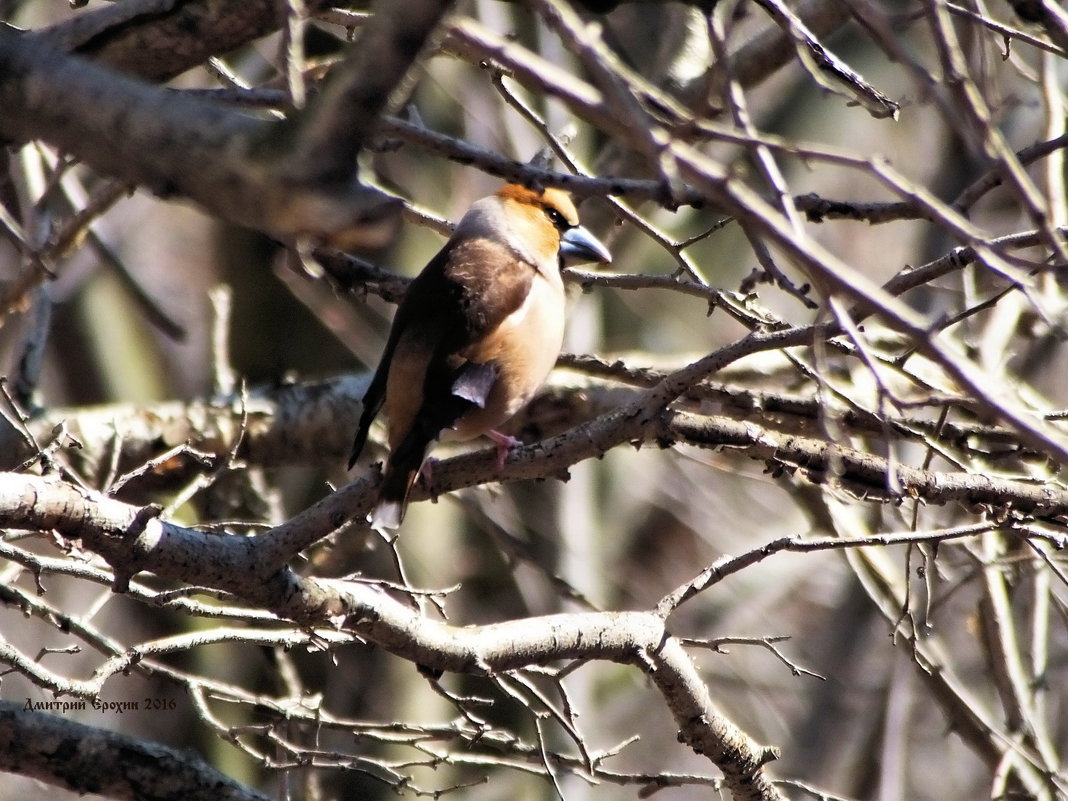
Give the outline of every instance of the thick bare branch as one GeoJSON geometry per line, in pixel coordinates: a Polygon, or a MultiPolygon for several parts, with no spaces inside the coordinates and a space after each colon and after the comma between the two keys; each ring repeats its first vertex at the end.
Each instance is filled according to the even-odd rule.
{"type": "Polygon", "coordinates": [[[738,801],[766,801],[783,798],[761,769],[777,752],[755,743],[716,709],[694,665],[655,612],[563,614],[463,628],[431,621],[372,585],[299,578],[287,569],[271,568],[270,540],[206,535],[163,522],[148,511],[81,491],[59,480],[0,473],[0,523],[54,529],[104,556],[122,577],[144,569],[164,577],[226,590],[302,623],[340,622],[355,634],[430,670],[486,674],[565,660],[601,659],[631,664],[643,670],[665,698],[679,729],[679,739],[710,759],[724,772],[726,785],[738,801]]]}
{"type": "Polygon", "coordinates": [[[343,185],[349,179],[358,154],[385,111],[394,109],[407,92],[404,80],[449,7],[452,0],[420,0],[406,3],[379,2],[371,23],[365,27],[357,45],[351,49],[345,60],[332,71],[319,95],[309,106],[306,112],[292,117],[292,126],[276,139],[275,146],[282,145],[286,174],[292,174],[301,182],[320,182],[343,185]]]}
{"type": "Polygon", "coordinates": [[[0,103],[7,111],[0,120],[0,135],[19,141],[39,138],[86,161],[100,171],[146,187],[162,197],[184,196],[223,218],[283,237],[310,236],[342,245],[381,243],[393,228],[388,223],[397,205],[379,191],[360,184],[353,163],[347,179],[324,184],[309,179],[316,177],[287,175],[278,166],[284,154],[263,155],[263,144],[277,132],[276,125],[200,99],[185,97],[136,81],[42,45],[31,37],[0,27],[0,103]]]}
{"type": "MultiPolygon", "coordinates": [[[[99,64],[152,81],[164,81],[202,63],[209,57],[224,54],[254,39],[279,29],[282,19],[279,5],[273,0],[134,0],[117,4],[107,5],[79,15],[42,31],[33,37],[42,44],[89,58],[99,64]]],[[[313,2],[312,6],[327,5],[313,2]]]]}
{"type": "MultiPolygon", "coordinates": [[[[19,702],[0,701],[0,771],[24,775],[80,794],[93,793],[124,801],[268,801],[269,797],[243,786],[216,770],[188,751],[174,749],[134,736],[82,724],[59,716],[25,709],[19,702]]],[[[66,709],[72,702],[77,709],[78,702],[52,701],[57,709],[66,709]]],[[[38,705],[48,707],[49,701],[38,705]]]]}

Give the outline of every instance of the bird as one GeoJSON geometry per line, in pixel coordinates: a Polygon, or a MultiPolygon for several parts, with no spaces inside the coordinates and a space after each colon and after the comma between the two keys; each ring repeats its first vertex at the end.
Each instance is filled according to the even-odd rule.
{"type": "Polygon", "coordinates": [[[379,531],[397,529],[403,521],[410,493],[433,443],[441,438],[465,440],[488,434],[498,445],[498,465],[502,467],[508,448],[518,442],[494,430],[526,405],[550,373],[561,350],[564,332],[566,297],[561,272],[563,265],[612,261],[609,249],[580,224],[575,204],[566,191],[510,183],[471,205],[446,243],[413,280],[399,305],[380,361],[366,392],[348,467],[352,470],[365,446],[373,419],[385,408],[389,450],[375,504],[366,521],[379,531]]]}

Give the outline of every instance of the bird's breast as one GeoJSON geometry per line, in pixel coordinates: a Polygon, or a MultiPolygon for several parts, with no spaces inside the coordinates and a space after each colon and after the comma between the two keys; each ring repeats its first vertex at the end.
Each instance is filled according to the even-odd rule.
{"type": "Polygon", "coordinates": [[[485,433],[509,419],[528,403],[545,380],[555,364],[563,342],[566,300],[562,282],[550,282],[539,272],[532,282],[530,290],[520,307],[485,337],[468,347],[461,355],[477,363],[495,362],[498,370],[497,379],[489,395],[485,408],[473,410],[458,422],[449,438],[469,439],[485,433]]]}

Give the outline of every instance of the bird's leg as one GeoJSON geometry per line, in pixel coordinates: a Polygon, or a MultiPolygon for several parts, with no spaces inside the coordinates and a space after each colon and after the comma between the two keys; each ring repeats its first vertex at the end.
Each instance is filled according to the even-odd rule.
{"type": "Polygon", "coordinates": [[[486,435],[496,444],[496,462],[498,470],[503,469],[508,454],[512,448],[523,445],[522,441],[516,438],[491,429],[486,435]]]}

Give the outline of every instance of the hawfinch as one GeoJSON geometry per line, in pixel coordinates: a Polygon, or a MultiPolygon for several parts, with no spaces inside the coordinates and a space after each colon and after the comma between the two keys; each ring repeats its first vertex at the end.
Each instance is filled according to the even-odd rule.
{"type": "Polygon", "coordinates": [[[396,313],[384,353],[363,400],[363,409],[349,464],[352,468],[366,443],[371,423],[384,405],[388,419],[389,456],[375,507],[367,519],[376,529],[396,529],[404,518],[407,500],[431,444],[442,436],[464,440],[487,434],[497,441],[501,463],[508,438],[493,431],[527,404],[548,375],[560,352],[564,330],[565,292],[560,270],[564,263],[610,262],[608,249],[579,224],[575,206],[567,193],[551,188],[539,192],[512,183],[473,204],[443,248],[413,280],[396,313]]]}

